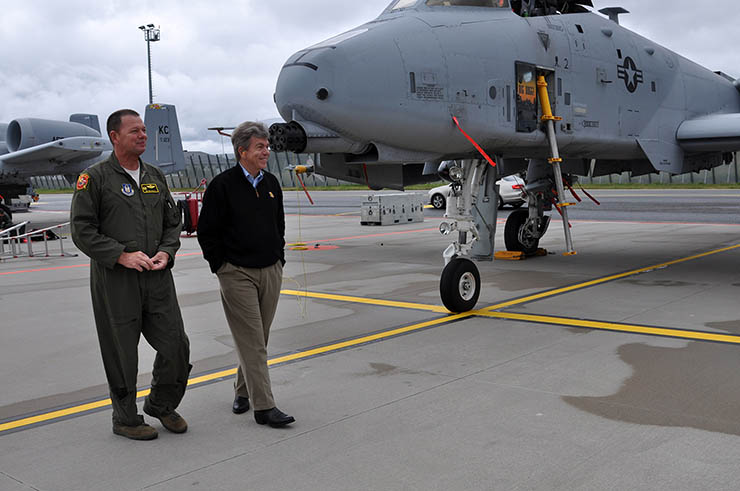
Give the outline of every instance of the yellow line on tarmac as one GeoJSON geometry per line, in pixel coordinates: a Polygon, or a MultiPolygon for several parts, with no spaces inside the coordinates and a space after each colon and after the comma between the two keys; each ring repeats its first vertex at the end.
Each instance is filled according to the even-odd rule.
{"type": "Polygon", "coordinates": [[[601,278],[578,284],[551,290],[513,300],[500,303],[493,305],[482,310],[484,311],[492,311],[538,300],[556,295],[586,288],[607,282],[659,269],[665,268],[669,266],[696,259],[740,248],[740,244],[710,251],[688,257],[675,260],[622,273],[601,278]]]}
{"type": "Polygon", "coordinates": [[[281,290],[281,294],[287,295],[300,296],[311,298],[348,302],[390,307],[429,311],[439,313],[450,313],[445,307],[436,305],[402,302],[341,295],[289,290],[281,290]]]}
{"type": "Polygon", "coordinates": [[[437,325],[444,324],[457,320],[471,317],[477,314],[477,310],[460,314],[452,315],[437,319],[387,331],[330,345],[276,358],[270,360],[269,364],[274,364],[283,363],[347,348],[399,335],[437,325]]]}
{"type": "Polygon", "coordinates": [[[488,312],[480,311],[477,316],[510,320],[566,326],[631,333],[696,340],[740,344],[740,336],[680,329],[655,327],[588,320],[532,314],[525,314],[502,312],[488,312]]]}
{"type": "MultiPolygon", "coordinates": [[[[740,336],[675,329],[582,320],[540,315],[494,312],[496,310],[586,288],[610,281],[666,267],[688,261],[740,248],[740,244],[731,246],[643,268],[533,295],[510,301],[500,303],[483,309],[445,317],[409,326],[287,355],[269,360],[267,364],[272,365],[306,358],[434,326],[474,316],[533,322],[560,325],[679,338],[740,344],[740,336]]],[[[428,311],[439,313],[448,313],[447,309],[441,306],[318,293],[289,290],[281,290],[282,294],[313,298],[428,311]]],[[[5,431],[21,428],[35,424],[54,420],[109,406],[111,403],[110,398],[0,424],[0,434],[5,431]]],[[[189,379],[188,385],[192,386],[234,375],[237,369],[233,368],[189,379]]],[[[143,397],[149,394],[149,389],[137,391],[137,398],[143,397]]]]}
{"type": "MultiPolygon", "coordinates": [[[[287,362],[294,361],[332,352],[363,344],[388,338],[470,317],[480,313],[479,311],[472,311],[461,314],[451,315],[428,321],[365,336],[282,356],[268,360],[270,366],[287,362]]],[[[111,405],[110,398],[53,411],[0,424],[0,434],[6,431],[18,429],[39,423],[48,422],[93,410],[107,407],[111,405]]],[[[188,386],[194,386],[219,379],[236,375],[236,367],[220,371],[192,378],[188,382],[188,386]]],[[[137,398],[143,397],[149,394],[149,388],[137,392],[137,398]]]]}

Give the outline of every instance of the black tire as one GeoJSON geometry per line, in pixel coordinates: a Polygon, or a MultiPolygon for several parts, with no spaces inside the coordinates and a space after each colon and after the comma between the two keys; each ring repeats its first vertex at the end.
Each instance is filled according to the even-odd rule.
{"type": "Polygon", "coordinates": [[[189,208],[186,200],[182,199],[177,201],[177,205],[181,213],[182,222],[182,226],[181,230],[191,235],[194,231],[191,226],[191,216],[189,208]]]}
{"type": "Polygon", "coordinates": [[[446,199],[443,195],[439,193],[435,193],[432,197],[430,201],[432,205],[435,209],[442,209],[446,207],[446,199]]]}
{"type": "Polygon", "coordinates": [[[12,214],[10,210],[6,205],[0,204],[0,231],[10,227],[12,224],[12,214]]]}
{"type": "Polygon", "coordinates": [[[505,204],[503,199],[499,194],[498,197],[498,209],[501,210],[504,208],[505,204]]]}
{"type": "Polygon", "coordinates": [[[530,238],[524,243],[520,242],[519,234],[520,230],[524,225],[529,215],[529,209],[517,209],[510,213],[505,225],[504,236],[505,244],[508,251],[521,251],[527,254],[531,254],[537,251],[539,244],[539,239],[530,238]]]}
{"type": "Polygon", "coordinates": [[[521,208],[521,207],[524,203],[524,201],[520,201],[512,203],[511,204],[512,208],[516,209],[521,208]]]}
{"type": "Polygon", "coordinates": [[[448,310],[455,313],[467,312],[474,308],[480,295],[481,285],[479,271],[473,262],[467,259],[461,258],[453,258],[444,269],[441,276],[440,285],[440,295],[443,303],[448,310]]]}

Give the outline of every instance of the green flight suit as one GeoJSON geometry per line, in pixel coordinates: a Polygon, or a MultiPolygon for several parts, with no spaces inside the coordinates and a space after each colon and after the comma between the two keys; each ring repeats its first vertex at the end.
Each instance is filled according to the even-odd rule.
{"type": "Polygon", "coordinates": [[[144,404],[149,413],[165,415],[175,410],[184,395],[191,366],[189,362],[189,341],[185,333],[171,272],[176,252],[179,248],[181,227],[180,212],[171,196],[163,174],[158,168],[140,161],[140,187],[124,170],[113,153],[108,159],[92,166],[79,176],[71,206],[71,231],[74,244],[91,259],[90,280],[93,308],[99,342],[113,407],[113,419],[115,423],[133,426],[143,423],[143,417],[137,413],[136,392],[139,338],[142,334],[157,353],[153,368],[152,389],[144,404]],[[139,272],[116,263],[121,253],[141,251],[151,257],[161,250],[171,257],[165,270],[139,272]]]}

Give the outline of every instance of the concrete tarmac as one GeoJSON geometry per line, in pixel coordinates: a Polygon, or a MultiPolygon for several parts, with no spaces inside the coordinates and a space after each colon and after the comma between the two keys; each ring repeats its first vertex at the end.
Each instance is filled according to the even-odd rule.
{"type": "MultiPolygon", "coordinates": [[[[722,221],[723,205],[708,212],[715,218],[699,223],[682,218],[680,205],[657,220],[574,218],[573,235],[578,255],[565,257],[561,223],[556,217],[541,244],[551,254],[518,262],[500,261],[478,263],[484,288],[475,311],[452,316],[441,305],[438,292],[443,250],[450,242],[437,231],[442,212],[427,210],[426,222],[385,227],[361,227],[357,208],[334,202],[360,203],[362,193],[330,196],[316,192],[314,200],[327,203],[321,213],[287,204],[287,242],[307,244],[308,251],[288,249],[283,291],[270,340],[271,375],[278,408],[296,417],[296,423],[282,430],[256,425],[251,411],[240,416],[230,413],[236,357],[221,306],[216,277],[209,272],[195,238],[184,238],[173,273],[192,351],[191,385],[179,410],[191,427],[183,436],[166,432],[156,420],[146,419],[161,432],[157,441],[137,442],[112,435],[107,391],[92,317],[86,257],[19,258],[0,262],[0,490],[123,490],[366,489],[453,490],[736,489],[740,478],[740,269],[740,231],[736,212],[722,221]]],[[[143,339],[140,345],[140,388],[147,389],[154,353],[143,339]]],[[[503,214],[499,216],[495,250],[503,250],[503,214]]],[[[38,208],[29,217],[53,221],[38,208]]],[[[49,212],[64,212],[64,197],[49,212]]],[[[630,197],[630,213],[641,213],[630,197]]]]}

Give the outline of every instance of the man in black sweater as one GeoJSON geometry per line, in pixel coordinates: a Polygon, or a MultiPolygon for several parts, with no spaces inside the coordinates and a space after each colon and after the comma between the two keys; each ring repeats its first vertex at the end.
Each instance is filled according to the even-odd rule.
{"type": "Polygon", "coordinates": [[[232,142],[239,164],[215,177],[206,190],[198,223],[197,236],[205,257],[219,281],[224,312],[236,346],[239,360],[232,411],[237,414],[248,411],[251,395],[256,423],[281,427],[296,421],[276,408],[272,393],[267,362],[267,346],[270,328],[277,308],[284,264],[285,226],[282,191],[276,177],[265,171],[270,153],[267,129],[261,123],[245,122],[238,126],[232,134],[232,142]]]}

